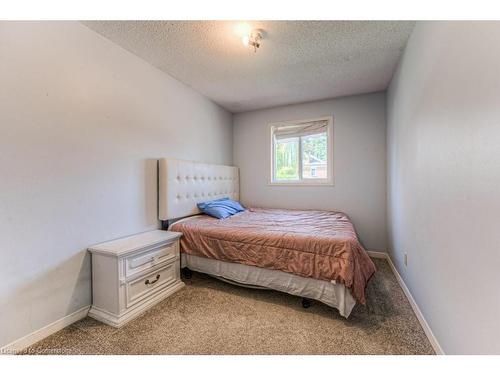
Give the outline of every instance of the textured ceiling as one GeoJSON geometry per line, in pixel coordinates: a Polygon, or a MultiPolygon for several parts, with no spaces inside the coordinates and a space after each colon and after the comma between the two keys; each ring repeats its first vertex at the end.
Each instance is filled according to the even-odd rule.
{"type": "Polygon", "coordinates": [[[415,23],[406,21],[199,21],[87,21],[85,25],[208,97],[233,113],[294,103],[377,91],[386,89],[415,23]],[[265,36],[260,49],[255,54],[251,48],[244,46],[241,40],[243,30],[257,28],[265,30],[265,36]]]}

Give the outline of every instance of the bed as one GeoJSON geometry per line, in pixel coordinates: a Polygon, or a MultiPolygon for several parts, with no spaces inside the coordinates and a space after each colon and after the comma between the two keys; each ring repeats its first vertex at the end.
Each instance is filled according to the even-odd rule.
{"type": "Polygon", "coordinates": [[[181,232],[181,265],[191,270],[202,272],[239,285],[272,289],[319,301],[337,309],[341,316],[348,317],[356,303],[365,303],[365,287],[375,271],[375,266],[359,242],[352,224],[347,215],[341,212],[252,208],[223,220],[219,220],[199,213],[196,203],[224,197],[239,200],[239,180],[238,169],[234,167],[198,163],[173,159],[160,159],[159,164],[159,217],[169,230],[181,232]]]}

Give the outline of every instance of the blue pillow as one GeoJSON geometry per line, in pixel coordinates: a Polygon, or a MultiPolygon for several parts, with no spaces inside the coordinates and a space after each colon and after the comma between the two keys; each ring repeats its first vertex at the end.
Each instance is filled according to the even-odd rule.
{"type": "Polygon", "coordinates": [[[223,198],[219,199],[206,202],[202,202],[197,204],[198,208],[204,213],[211,216],[219,219],[223,219],[231,216],[237,213],[245,210],[240,203],[232,200],[228,198],[223,198]]]}
{"type": "Polygon", "coordinates": [[[232,200],[229,198],[222,198],[221,200],[225,206],[232,208],[237,212],[241,212],[245,210],[245,209],[239,202],[232,200]]]}

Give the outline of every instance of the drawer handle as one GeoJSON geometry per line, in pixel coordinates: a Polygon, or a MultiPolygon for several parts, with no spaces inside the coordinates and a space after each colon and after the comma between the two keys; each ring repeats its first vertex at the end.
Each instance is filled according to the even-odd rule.
{"type": "Polygon", "coordinates": [[[149,280],[149,279],[145,281],[145,285],[151,285],[157,282],[160,278],[160,274],[158,274],[157,276],[156,274],[156,279],[152,281],[149,280]]]}

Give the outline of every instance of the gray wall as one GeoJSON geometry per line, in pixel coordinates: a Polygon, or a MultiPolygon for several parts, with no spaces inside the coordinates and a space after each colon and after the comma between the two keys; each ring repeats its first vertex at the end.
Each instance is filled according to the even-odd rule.
{"type": "Polygon", "coordinates": [[[118,237],[157,228],[156,177],[156,157],[174,157],[216,163],[230,164],[232,160],[232,115],[181,83],[168,76],[77,22],[0,22],[0,257],[0,347],[91,303],[89,258],[85,249],[92,244],[118,237]]]}
{"type": "Polygon", "coordinates": [[[500,196],[500,55],[500,24],[496,22],[425,22],[417,24],[390,87],[388,97],[388,211],[390,254],[445,353],[500,353],[500,291],[500,232],[499,228],[500,196]],[[408,252],[408,267],[404,267],[403,256],[408,252]]]}
{"type": "Polygon", "coordinates": [[[240,168],[241,190],[241,198],[243,203],[250,206],[338,210],[346,212],[353,220],[361,240],[367,249],[386,251],[386,100],[385,93],[376,93],[279,107],[237,114],[233,117],[233,157],[235,165],[240,168]],[[270,172],[270,137],[269,122],[314,118],[333,114],[334,122],[334,186],[318,186],[314,187],[296,186],[269,186],[270,172]]]}

